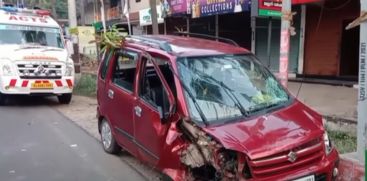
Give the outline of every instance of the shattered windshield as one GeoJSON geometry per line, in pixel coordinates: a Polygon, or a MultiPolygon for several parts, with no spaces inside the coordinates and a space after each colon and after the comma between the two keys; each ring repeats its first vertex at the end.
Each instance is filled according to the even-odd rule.
{"type": "Polygon", "coordinates": [[[201,120],[200,114],[194,104],[198,105],[208,122],[234,118],[241,116],[246,116],[256,111],[264,110],[283,103],[288,102],[289,98],[288,94],[269,71],[260,64],[253,55],[222,55],[218,56],[192,57],[178,58],[178,68],[180,76],[183,82],[195,98],[195,102],[186,94],[188,105],[192,119],[197,120],[201,120]]]}
{"type": "Polygon", "coordinates": [[[42,27],[30,26],[20,25],[0,24],[0,34],[6,36],[0,36],[0,45],[5,44],[16,44],[18,45],[31,44],[60,48],[63,48],[63,44],[60,31],[58,28],[42,27]]]}

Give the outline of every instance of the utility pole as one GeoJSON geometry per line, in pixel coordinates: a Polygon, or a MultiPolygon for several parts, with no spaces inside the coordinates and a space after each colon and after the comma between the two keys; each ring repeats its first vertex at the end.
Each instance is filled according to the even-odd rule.
{"type": "Polygon", "coordinates": [[[367,12],[367,0],[361,0],[361,19],[365,19],[360,21],[360,45],[359,68],[359,88],[358,105],[357,140],[357,150],[358,160],[362,160],[364,164],[365,159],[366,141],[366,135],[367,111],[367,61],[366,63],[367,57],[367,24],[366,20],[367,12]]]}
{"type": "MultiPolygon", "coordinates": [[[[71,34],[71,39],[73,46],[73,52],[72,56],[71,56],[74,62],[75,67],[75,71],[76,73],[80,73],[80,57],[79,53],[78,36],[75,34],[71,34]]],[[[77,22],[76,11],[76,7],[75,0],[68,0],[68,12],[69,24],[69,28],[77,28],[77,22]]]]}
{"type": "Polygon", "coordinates": [[[85,24],[85,8],[84,10],[85,6],[84,6],[86,2],[84,1],[86,0],[79,0],[80,4],[79,2],[80,6],[80,22],[83,27],[85,24]]]}
{"type": "Polygon", "coordinates": [[[153,35],[159,34],[158,21],[157,10],[156,5],[157,7],[156,2],[156,0],[149,0],[150,2],[151,13],[152,27],[153,35]]]}
{"type": "Polygon", "coordinates": [[[289,60],[290,40],[290,22],[292,19],[291,4],[291,0],[283,0],[282,3],[282,14],[281,29],[280,50],[279,74],[279,78],[283,86],[287,87],[288,81],[288,68],[289,60]]]}

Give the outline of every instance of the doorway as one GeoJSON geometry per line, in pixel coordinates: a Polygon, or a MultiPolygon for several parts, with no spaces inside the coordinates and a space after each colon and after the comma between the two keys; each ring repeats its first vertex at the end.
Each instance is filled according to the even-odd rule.
{"type": "Polygon", "coordinates": [[[349,23],[353,21],[354,20],[344,20],[343,23],[342,37],[341,44],[340,67],[339,65],[340,71],[340,76],[345,77],[358,77],[358,73],[359,51],[359,38],[360,38],[359,34],[360,30],[359,27],[354,28],[349,30],[345,30],[345,28],[349,23]]]}

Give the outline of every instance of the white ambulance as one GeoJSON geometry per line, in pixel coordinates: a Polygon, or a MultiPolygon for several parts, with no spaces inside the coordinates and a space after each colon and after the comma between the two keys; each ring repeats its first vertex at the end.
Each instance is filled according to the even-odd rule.
{"type": "Polygon", "coordinates": [[[0,105],[5,104],[9,95],[39,95],[43,96],[56,95],[60,103],[67,104],[71,102],[74,79],[74,66],[73,62],[69,56],[66,48],[61,28],[57,22],[50,17],[49,11],[45,10],[34,10],[9,7],[0,7],[0,105]]]}

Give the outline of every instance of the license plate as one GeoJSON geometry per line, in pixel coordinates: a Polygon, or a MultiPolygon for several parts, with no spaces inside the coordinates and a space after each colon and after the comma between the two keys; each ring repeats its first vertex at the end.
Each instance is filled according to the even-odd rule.
{"type": "Polygon", "coordinates": [[[51,83],[32,83],[31,88],[34,89],[53,89],[53,84],[51,83]]]}
{"type": "Polygon", "coordinates": [[[315,181],[315,179],[314,175],[312,175],[310,176],[303,177],[295,180],[293,181],[315,181]]]}

